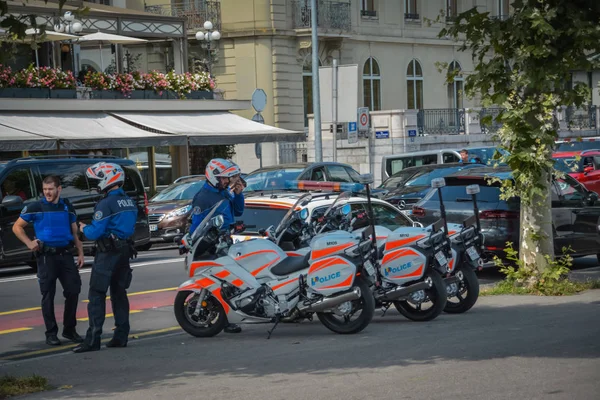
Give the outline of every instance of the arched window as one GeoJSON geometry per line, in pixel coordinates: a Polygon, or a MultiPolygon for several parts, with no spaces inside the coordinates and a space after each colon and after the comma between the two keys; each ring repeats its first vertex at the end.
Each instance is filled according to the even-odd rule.
{"type": "Polygon", "coordinates": [[[376,60],[372,56],[364,63],[363,74],[363,86],[364,106],[369,108],[370,111],[376,111],[381,110],[381,78],[379,66],[376,60]]]}
{"type": "MultiPolygon", "coordinates": [[[[303,83],[303,89],[304,111],[304,126],[307,127],[308,125],[308,120],[307,115],[313,113],[313,101],[312,78],[312,61],[309,56],[308,59],[304,62],[303,67],[302,75],[303,83]]],[[[320,59],[319,61],[319,66],[322,66],[320,59]]]]}
{"type": "Polygon", "coordinates": [[[456,61],[452,61],[448,69],[449,73],[456,73],[455,77],[453,82],[448,84],[447,88],[449,107],[457,109],[463,108],[463,85],[464,81],[462,76],[460,72],[462,71],[460,64],[456,61]]]}
{"type": "Polygon", "coordinates": [[[423,109],[423,77],[422,68],[420,64],[417,60],[413,59],[409,64],[407,70],[407,109],[423,109]]]}

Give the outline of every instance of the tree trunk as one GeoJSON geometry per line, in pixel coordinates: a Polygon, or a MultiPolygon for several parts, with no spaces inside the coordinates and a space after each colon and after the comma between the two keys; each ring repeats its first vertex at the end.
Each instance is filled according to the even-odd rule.
{"type": "Polygon", "coordinates": [[[530,285],[538,281],[540,277],[540,273],[548,267],[548,261],[545,256],[549,256],[551,261],[554,259],[554,255],[551,198],[550,194],[551,180],[551,175],[547,172],[542,175],[542,180],[545,184],[545,189],[542,195],[535,196],[531,205],[521,204],[520,220],[521,224],[519,256],[522,263],[522,267],[530,272],[530,281],[526,283],[530,285]]]}

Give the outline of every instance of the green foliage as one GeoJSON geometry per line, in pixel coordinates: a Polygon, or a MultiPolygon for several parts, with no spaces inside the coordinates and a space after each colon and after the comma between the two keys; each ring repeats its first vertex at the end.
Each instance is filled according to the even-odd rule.
{"type": "Polygon", "coordinates": [[[5,399],[12,396],[16,396],[44,391],[51,389],[46,378],[37,375],[33,375],[29,377],[20,377],[8,376],[0,377],[0,399],[5,399]]]}
{"type": "Polygon", "coordinates": [[[507,265],[496,256],[494,262],[501,272],[505,275],[505,279],[492,289],[487,291],[487,294],[524,294],[547,295],[555,296],[560,295],[573,294],[591,288],[596,283],[582,283],[574,282],[568,279],[568,274],[573,263],[572,257],[568,254],[572,250],[568,248],[563,248],[563,254],[566,254],[562,258],[554,260],[547,256],[545,258],[549,266],[542,271],[535,269],[519,260],[518,253],[513,247],[510,242],[505,250],[509,263],[507,265]]]}

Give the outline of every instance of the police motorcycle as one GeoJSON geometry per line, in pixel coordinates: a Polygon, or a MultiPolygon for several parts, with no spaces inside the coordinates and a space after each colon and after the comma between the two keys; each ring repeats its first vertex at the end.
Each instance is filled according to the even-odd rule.
{"type": "Polygon", "coordinates": [[[382,226],[375,226],[371,208],[369,203],[368,208],[369,215],[359,215],[344,227],[351,230],[356,219],[368,218],[371,226],[354,231],[361,234],[369,236],[376,246],[376,250],[373,254],[374,272],[370,275],[373,277],[371,287],[377,306],[382,308],[385,313],[393,304],[401,314],[409,319],[417,321],[427,321],[436,318],[444,309],[447,300],[446,289],[442,276],[448,272],[448,259],[452,253],[443,228],[446,220],[440,219],[428,230],[421,227],[399,228],[393,232],[382,226]],[[422,305],[432,303],[430,308],[423,310],[422,305]]]}
{"type": "MultiPolygon", "coordinates": [[[[228,233],[219,233],[224,222],[221,216],[212,217],[219,204],[218,203],[205,218],[189,240],[190,251],[186,257],[186,268],[192,278],[179,286],[174,305],[176,318],[181,327],[191,335],[199,337],[211,337],[221,332],[228,323],[245,324],[274,323],[268,338],[282,319],[294,320],[300,316],[309,316],[315,313],[322,324],[332,331],[341,334],[350,334],[362,331],[371,321],[375,305],[366,281],[360,276],[363,271],[362,249],[369,244],[369,239],[344,232],[332,232],[314,237],[310,242],[310,251],[303,257],[290,257],[275,243],[269,240],[255,239],[232,244],[222,237],[228,233]],[[207,260],[198,258],[208,248],[213,248],[215,257],[207,260]]],[[[308,215],[306,209],[296,210],[310,198],[308,194],[301,197],[285,216],[276,229],[269,229],[280,241],[303,233],[299,228],[308,215]]]]}

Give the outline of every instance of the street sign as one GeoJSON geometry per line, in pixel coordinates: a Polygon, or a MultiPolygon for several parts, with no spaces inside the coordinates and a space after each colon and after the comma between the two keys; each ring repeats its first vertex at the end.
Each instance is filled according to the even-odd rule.
{"type": "Polygon", "coordinates": [[[259,113],[262,112],[265,108],[267,101],[267,96],[263,89],[255,89],[252,95],[251,105],[255,110],[255,111],[259,113]]]}
{"type": "Polygon", "coordinates": [[[261,159],[262,153],[262,148],[261,143],[255,143],[255,152],[256,158],[261,159]]]}
{"type": "Polygon", "coordinates": [[[358,143],[358,139],[357,122],[348,122],[348,142],[349,144],[358,143]]]}
{"type": "Polygon", "coordinates": [[[264,119],[260,113],[256,113],[252,118],[252,121],[258,122],[259,123],[264,124],[264,119]]]}
{"type": "Polygon", "coordinates": [[[386,131],[376,131],[376,139],[385,139],[389,138],[389,130],[384,130],[386,131]]]}
{"type": "Polygon", "coordinates": [[[358,131],[361,132],[368,132],[369,130],[369,111],[368,107],[360,107],[362,108],[358,108],[358,131]]]}
{"type": "Polygon", "coordinates": [[[408,131],[408,136],[411,137],[416,137],[417,135],[417,131],[413,129],[409,130],[408,131]]]}

